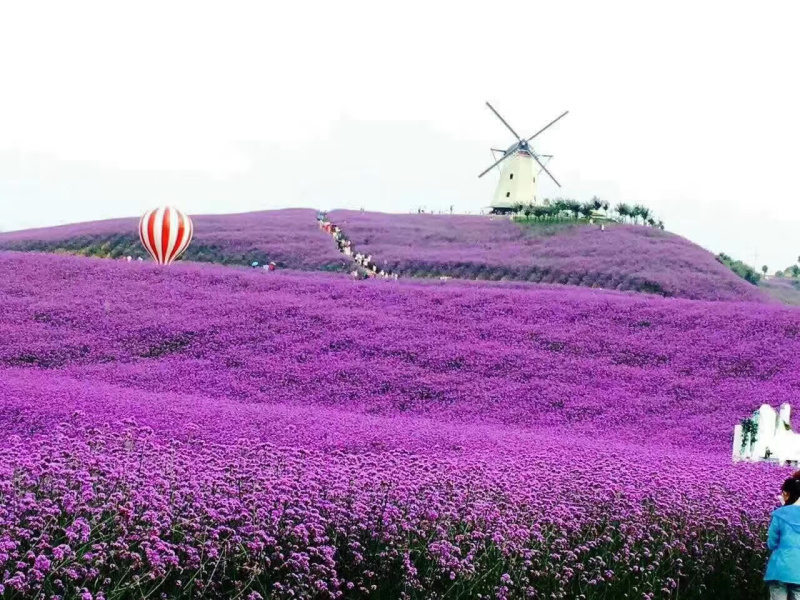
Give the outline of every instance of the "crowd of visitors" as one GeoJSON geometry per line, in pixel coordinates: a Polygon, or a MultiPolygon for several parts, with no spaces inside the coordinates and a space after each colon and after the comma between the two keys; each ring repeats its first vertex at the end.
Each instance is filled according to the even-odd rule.
{"type": "Polygon", "coordinates": [[[392,279],[398,280],[398,275],[385,268],[380,268],[370,255],[364,254],[356,251],[354,246],[351,241],[344,235],[340,227],[331,223],[326,212],[322,211],[317,213],[317,218],[320,229],[331,235],[337,245],[338,250],[350,258],[356,263],[357,267],[351,274],[355,279],[377,278],[392,279]]]}

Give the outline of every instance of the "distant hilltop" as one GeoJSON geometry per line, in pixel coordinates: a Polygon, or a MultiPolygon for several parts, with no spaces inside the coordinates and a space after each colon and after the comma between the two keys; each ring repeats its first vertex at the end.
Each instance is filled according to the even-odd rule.
{"type": "MultiPolygon", "coordinates": [[[[649,293],[663,296],[707,300],[763,301],[768,297],[757,287],[740,278],[707,251],[681,237],[653,227],[607,222],[591,224],[587,221],[539,225],[497,217],[466,215],[392,214],[344,210],[330,211],[329,220],[341,229],[358,252],[370,255],[381,268],[387,268],[403,277],[447,278],[560,284],[649,293]]],[[[182,260],[244,266],[274,262],[279,269],[349,272],[353,267],[352,258],[339,252],[330,236],[318,227],[316,211],[309,209],[286,209],[237,214],[192,216],[196,234],[182,260]]],[[[136,217],[13,232],[0,233],[0,250],[79,254],[107,258],[148,257],[139,242],[136,217]]]]}

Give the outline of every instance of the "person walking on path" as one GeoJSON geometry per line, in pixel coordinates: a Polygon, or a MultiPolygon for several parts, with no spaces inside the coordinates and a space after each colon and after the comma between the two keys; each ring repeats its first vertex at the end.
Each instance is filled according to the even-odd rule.
{"type": "Polygon", "coordinates": [[[767,545],[771,553],[764,578],[769,587],[770,600],[800,600],[800,479],[793,477],[784,482],[781,492],[781,499],[784,505],[774,511],[769,528],[767,545]]]}

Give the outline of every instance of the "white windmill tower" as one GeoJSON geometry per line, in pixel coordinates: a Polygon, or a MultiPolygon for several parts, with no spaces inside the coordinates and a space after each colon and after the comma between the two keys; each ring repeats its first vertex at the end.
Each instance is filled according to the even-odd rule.
{"type": "Polygon", "coordinates": [[[560,187],[559,183],[543,164],[540,158],[553,158],[549,155],[540,155],[535,153],[530,143],[535,138],[562,118],[567,115],[569,111],[564,112],[530,137],[526,139],[520,137],[516,132],[499,114],[490,103],[485,102],[489,108],[518,140],[505,150],[492,149],[492,153],[499,152],[503,154],[501,158],[480,174],[480,178],[499,165],[504,163],[500,173],[500,177],[491,206],[491,212],[495,214],[504,214],[512,211],[514,206],[519,204],[530,205],[538,203],[538,198],[536,192],[537,177],[542,170],[560,187]]]}

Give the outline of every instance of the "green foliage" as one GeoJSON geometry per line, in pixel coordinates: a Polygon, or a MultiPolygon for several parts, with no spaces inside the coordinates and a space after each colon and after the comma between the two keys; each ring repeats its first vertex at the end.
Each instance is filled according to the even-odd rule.
{"type": "Polygon", "coordinates": [[[624,203],[620,203],[614,208],[623,221],[628,217],[634,216],[633,215],[632,209],[628,204],[624,203]]]}
{"type": "Polygon", "coordinates": [[[725,265],[738,275],[753,285],[757,285],[761,279],[761,275],[754,269],[741,261],[736,260],[724,253],[720,253],[716,258],[720,262],[725,265]]]}
{"type": "Polygon", "coordinates": [[[745,419],[741,422],[742,426],[742,435],[741,450],[744,451],[748,444],[754,444],[757,439],[757,421],[755,417],[752,417],[745,419]]]}
{"type": "Polygon", "coordinates": [[[581,211],[581,204],[574,200],[567,200],[566,202],[567,210],[572,213],[574,218],[577,219],[581,211]]]}
{"type": "Polygon", "coordinates": [[[797,265],[792,265],[782,271],[778,270],[775,274],[776,277],[800,278],[800,267],[797,265]]]}
{"type": "Polygon", "coordinates": [[[633,209],[634,217],[634,221],[639,216],[644,224],[650,216],[651,212],[648,208],[640,204],[636,204],[633,209]]]}
{"type": "Polygon", "coordinates": [[[633,206],[623,203],[618,204],[612,212],[609,202],[602,200],[595,195],[591,200],[582,203],[570,198],[544,198],[542,205],[525,205],[518,203],[511,208],[518,217],[524,217],[526,221],[544,222],[549,224],[592,219],[625,221],[630,220],[638,224],[640,218],[642,224],[655,228],[664,229],[663,221],[655,219],[651,210],[640,204],[633,206]]]}

